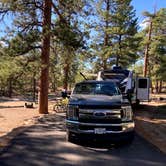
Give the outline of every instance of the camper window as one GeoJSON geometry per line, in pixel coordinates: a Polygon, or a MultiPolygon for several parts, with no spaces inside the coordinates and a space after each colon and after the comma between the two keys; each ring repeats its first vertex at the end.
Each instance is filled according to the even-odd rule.
{"type": "Polygon", "coordinates": [[[147,79],[139,79],[139,88],[147,88],[147,79]]]}

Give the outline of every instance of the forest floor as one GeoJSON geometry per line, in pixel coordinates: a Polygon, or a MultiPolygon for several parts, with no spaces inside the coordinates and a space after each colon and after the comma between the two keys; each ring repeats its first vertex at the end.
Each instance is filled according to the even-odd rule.
{"type": "MultiPolygon", "coordinates": [[[[23,125],[27,125],[33,123],[33,120],[42,116],[38,111],[38,105],[34,103],[33,104],[33,108],[25,108],[25,103],[27,103],[31,104],[32,103],[22,98],[14,98],[0,97],[0,137],[8,133],[15,128],[23,125]]],[[[49,103],[49,112],[52,111],[53,111],[53,106],[55,102],[54,100],[50,100],[49,103]]]]}
{"type": "MultiPolygon", "coordinates": [[[[166,154],[166,100],[156,100],[157,101],[153,101],[146,103],[145,102],[141,104],[139,108],[134,111],[135,122],[136,126],[136,131],[139,135],[143,137],[157,147],[163,152],[166,154]]],[[[166,99],[166,95],[162,95],[162,98],[164,98],[166,99]]],[[[158,95],[157,98],[160,98],[161,96],[158,95]]]]}
{"type": "MultiPolygon", "coordinates": [[[[26,101],[22,99],[15,98],[9,99],[11,98],[6,98],[2,97],[4,98],[0,98],[0,150],[8,144],[13,137],[24,130],[28,126],[34,124],[36,119],[43,117],[43,115],[39,114],[37,109],[37,105],[34,105],[34,108],[24,108],[25,103],[26,101]]],[[[140,103],[143,105],[139,107],[141,108],[135,110],[134,112],[136,125],[136,129],[137,133],[159,148],[159,149],[165,153],[166,153],[166,140],[165,142],[166,134],[166,101],[161,101],[157,100],[152,102],[146,103],[140,103]]],[[[54,100],[50,100],[49,103],[49,113],[53,112],[52,109],[55,102],[54,100]]],[[[166,98],[166,94],[164,95],[158,95],[152,97],[156,98],[166,98]]]]}
{"type": "Polygon", "coordinates": [[[21,126],[25,124],[28,120],[39,116],[38,111],[37,113],[36,107],[30,109],[26,108],[24,108],[25,102],[25,101],[21,99],[15,98],[9,99],[11,98],[9,98],[4,97],[0,99],[0,136],[2,136],[8,133],[13,129],[19,126],[21,126]]]}
{"type": "MultiPolygon", "coordinates": [[[[34,102],[33,105],[35,107],[31,108],[25,108],[25,103],[27,103],[31,104],[31,103],[23,98],[14,98],[0,97],[0,151],[10,143],[11,139],[13,139],[17,134],[21,132],[29,126],[34,124],[38,118],[39,119],[44,116],[38,112],[38,104],[37,106],[34,102]]],[[[49,103],[49,113],[53,112],[53,106],[55,102],[54,100],[50,100],[49,103]]]]}

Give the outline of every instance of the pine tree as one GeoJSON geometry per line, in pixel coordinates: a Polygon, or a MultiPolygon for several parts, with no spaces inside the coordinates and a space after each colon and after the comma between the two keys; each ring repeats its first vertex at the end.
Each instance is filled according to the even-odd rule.
{"type": "Polygon", "coordinates": [[[166,38],[165,34],[166,34],[165,28],[166,24],[165,22],[166,12],[166,8],[163,8],[158,11],[152,14],[146,11],[143,13],[146,17],[146,21],[148,22],[148,26],[143,30],[139,33],[142,33],[144,37],[142,42],[141,46],[145,51],[144,60],[145,58],[144,67],[144,76],[149,76],[152,80],[153,86],[155,83],[155,85],[157,92],[160,91],[159,84],[159,82],[165,81],[165,73],[166,67],[165,69],[166,59],[166,51],[165,46],[166,38]]]}
{"type": "Polygon", "coordinates": [[[85,32],[80,28],[81,20],[85,12],[81,8],[85,5],[85,1],[72,1],[70,0],[65,2],[60,0],[57,7],[61,9],[60,17],[55,20],[56,25],[54,29],[53,28],[53,33],[56,37],[55,40],[58,40],[61,45],[61,54],[59,58],[59,62],[61,63],[63,67],[62,71],[63,75],[63,88],[67,90],[68,88],[68,84],[70,79],[72,67],[74,63],[74,61],[77,59],[76,55],[76,51],[78,55],[79,50],[83,48],[84,44],[85,32]]]}
{"type": "MultiPolygon", "coordinates": [[[[9,0],[11,1],[5,0],[7,1],[0,2],[1,6],[0,7],[0,13],[3,20],[6,14],[12,14],[13,22],[14,26],[10,29],[10,33],[12,32],[13,36],[8,37],[11,39],[14,36],[18,36],[18,39],[12,41],[14,42],[10,42],[8,46],[11,48],[9,54],[13,56],[27,55],[30,51],[37,50],[41,51],[41,67],[40,88],[40,92],[39,113],[48,113],[48,89],[49,85],[48,81],[49,77],[49,63],[50,59],[49,57],[50,43],[51,37],[56,38],[56,42],[59,42],[61,48],[65,47],[66,52],[70,50],[74,50],[75,51],[82,46],[83,36],[81,31],[79,31],[77,17],[82,11],[83,5],[85,5],[85,1],[79,0],[81,1],[73,1],[69,0],[65,1],[46,0],[40,1],[42,0],[31,0],[27,1],[19,0],[9,0]],[[27,37],[33,32],[37,32],[35,37],[34,33],[32,38],[27,37]],[[24,42],[22,45],[21,42],[22,39],[24,42]],[[51,14],[55,16],[51,18],[51,14]],[[52,18],[52,24],[50,23],[52,18]],[[14,43],[11,46],[10,43],[14,43]]],[[[65,54],[64,53],[64,58],[67,63],[71,58],[65,54]]],[[[69,77],[68,74],[70,67],[66,73],[67,82],[69,77]]],[[[74,54],[71,51],[67,54],[74,54]]],[[[54,46],[52,50],[55,50],[54,46]]]]}
{"type": "Polygon", "coordinates": [[[158,90],[157,92],[161,91],[162,84],[159,89],[158,84],[158,82],[165,81],[166,72],[166,50],[165,46],[166,40],[166,29],[165,31],[166,24],[165,20],[166,16],[166,8],[162,8],[164,9],[161,9],[156,13],[154,18],[152,20],[153,26],[152,30],[152,34],[150,46],[149,53],[149,75],[150,73],[153,77],[156,83],[156,86],[158,90]]]}
{"type": "Polygon", "coordinates": [[[111,35],[113,51],[113,53],[116,57],[116,63],[117,67],[119,65],[126,66],[130,64],[136,60],[137,56],[137,50],[139,41],[138,38],[134,37],[137,32],[138,27],[137,26],[137,19],[135,16],[135,11],[131,5],[131,0],[125,0],[123,1],[119,0],[115,0],[114,3],[115,3],[113,7],[113,12],[111,16],[111,25],[109,29],[109,32],[111,35]]]}
{"type": "Polygon", "coordinates": [[[94,39],[94,41],[92,49],[95,50],[95,56],[98,55],[95,59],[95,64],[105,69],[109,66],[114,63],[117,65],[127,66],[133,62],[134,63],[138,57],[137,52],[138,47],[140,39],[135,36],[137,32],[138,27],[137,26],[137,19],[135,16],[135,11],[131,5],[131,0],[123,0],[125,1],[117,0],[99,0],[98,2],[97,0],[96,17],[96,23],[94,24],[97,36],[98,37],[94,39]]]}

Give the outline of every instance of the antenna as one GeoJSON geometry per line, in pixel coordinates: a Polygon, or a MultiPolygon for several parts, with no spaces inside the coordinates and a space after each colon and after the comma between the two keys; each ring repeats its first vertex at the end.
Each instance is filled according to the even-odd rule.
{"type": "Polygon", "coordinates": [[[86,81],[87,79],[84,74],[80,72],[80,74],[86,81]]]}

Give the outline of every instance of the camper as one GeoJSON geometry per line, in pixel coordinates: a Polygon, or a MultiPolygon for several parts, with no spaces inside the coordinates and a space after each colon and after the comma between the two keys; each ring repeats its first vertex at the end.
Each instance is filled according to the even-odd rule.
{"type": "Polygon", "coordinates": [[[147,77],[141,77],[137,76],[134,72],[126,69],[122,69],[121,67],[118,67],[116,66],[112,68],[114,69],[108,70],[99,71],[97,76],[97,80],[111,80],[117,83],[123,95],[126,95],[127,93],[128,98],[132,105],[134,105],[138,106],[141,101],[149,101],[150,87],[150,79],[147,77]]]}

